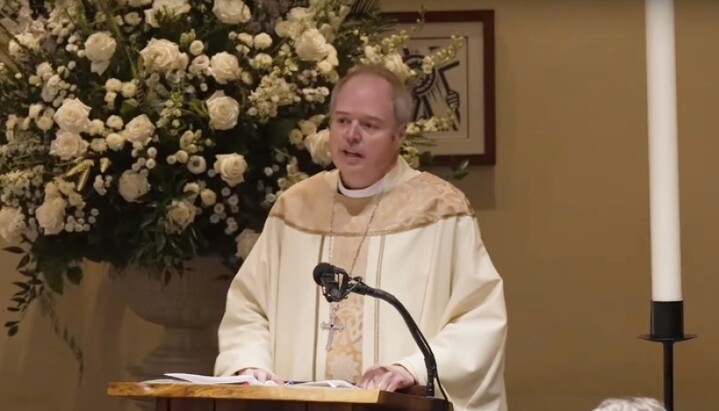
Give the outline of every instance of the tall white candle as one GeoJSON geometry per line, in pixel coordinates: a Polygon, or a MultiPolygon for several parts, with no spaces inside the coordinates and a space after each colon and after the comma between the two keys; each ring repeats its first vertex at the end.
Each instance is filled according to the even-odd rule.
{"type": "Polygon", "coordinates": [[[649,149],[650,183],[651,249],[652,279],[652,301],[682,301],[681,277],[679,203],[677,139],[676,86],[675,57],[675,33],[673,0],[646,0],[646,38],[647,60],[649,149]]]}

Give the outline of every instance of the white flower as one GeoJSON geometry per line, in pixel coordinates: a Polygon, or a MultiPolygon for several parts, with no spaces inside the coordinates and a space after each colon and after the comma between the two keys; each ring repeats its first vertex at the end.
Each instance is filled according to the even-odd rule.
{"type": "Polygon", "coordinates": [[[60,130],[56,134],[56,138],[51,143],[49,154],[59,157],[63,160],[70,160],[85,153],[89,144],[88,142],[84,141],[80,135],[66,130],[60,130]]]}
{"type": "Polygon", "coordinates": [[[91,121],[90,122],[88,126],[87,131],[90,135],[99,135],[103,133],[105,129],[105,126],[102,120],[96,119],[91,121]]]}
{"type": "Polygon", "coordinates": [[[304,61],[321,61],[331,53],[336,55],[336,51],[332,45],[327,43],[326,39],[319,30],[312,28],[303,32],[295,42],[295,50],[299,58],[304,61]]]}
{"type": "Polygon", "coordinates": [[[405,64],[401,55],[395,52],[388,54],[384,57],[383,61],[384,67],[396,74],[402,81],[406,80],[414,74],[409,66],[405,64]]]}
{"type": "Polygon", "coordinates": [[[226,84],[228,81],[235,80],[240,76],[240,69],[237,57],[227,52],[221,52],[216,54],[211,58],[210,67],[210,72],[219,84],[226,84]]]}
{"type": "Polygon", "coordinates": [[[106,138],[106,139],[108,146],[111,150],[118,151],[122,149],[125,143],[125,138],[121,135],[117,133],[110,133],[106,138]]]}
{"type": "Polygon", "coordinates": [[[152,38],[144,49],[139,52],[145,66],[148,70],[164,74],[174,70],[184,70],[188,63],[189,59],[186,53],[180,53],[179,47],[176,43],[163,39],[159,39],[152,38]]]}
{"type": "Polygon", "coordinates": [[[29,108],[28,113],[28,117],[32,119],[34,119],[38,117],[42,111],[44,107],[42,103],[38,103],[36,104],[32,104],[29,108]]]}
{"type": "Polygon", "coordinates": [[[0,211],[0,235],[7,243],[16,243],[22,241],[22,235],[26,228],[25,218],[20,209],[9,207],[3,207],[0,211]]]}
{"type": "Polygon", "coordinates": [[[244,181],[244,174],[248,166],[243,155],[234,153],[232,154],[222,154],[216,155],[217,160],[214,164],[214,171],[218,173],[223,181],[224,181],[230,186],[236,186],[244,181]]]}
{"type": "Polygon", "coordinates": [[[85,55],[91,62],[91,71],[101,75],[105,72],[116,49],[116,42],[109,32],[98,32],[90,35],[84,43],[85,49],[85,55]]]}
{"type": "Polygon", "coordinates": [[[247,46],[249,47],[253,46],[254,38],[251,34],[244,32],[237,35],[237,40],[238,40],[243,43],[247,46]]]}
{"type": "Polygon", "coordinates": [[[188,225],[194,221],[197,212],[195,206],[186,200],[173,200],[167,211],[167,219],[165,222],[165,228],[168,233],[182,233],[188,225]]]}
{"type": "Polygon", "coordinates": [[[151,186],[145,175],[129,170],[123,173],[119,180],[118,190],[121,196],[128,202],[137,202],[137,199],[148,192],[149,192],[151,186]]]}
{"type": "Polygon", "coordinates": [[[108,145],[106,140],[101,138],[96,138],[91,141],[90,146],[91,149],[96,152],[101,153],[105,152],[107,149],[108,145]]]}
{"type": "Polygon", "coordinates": [[[43,230],[45,235],[53,235],[61,232],[65,225],[65,212],[66,202],[61,197],[57,196],[45,200],[41,206],[36,209],[35,214],[38,224],[43,230]]]}
{"type": "Polygon", "coordinates": [[[232,129],[237,123],[240,107],[239,102],[232,98],[224,95],[224,92],[220,91],[216,91],[206,102],[210,119],[209,126],[218,130],[225,130],[232,129]]]}
{"type": "Polygon", "coordinates": [[[46,131],[50,130],[53,126],[54,122],[51,117],[46,116],[42,116],[37,119],[36,120],[36,126],[42,130],[46,131]]]}
{"type": "Polygon", "coordinates": [[[207,168],[205,158],[197,155],[192,155],[194,156],[190,156],[187,162],[187,167],[190,172],[194,174],[201,174],[205,172],[207,168]]]}
{"type": "Polygon", "coordinates": [[[302,25],[296,22],[279,20],[275,26],[275,31],[278,36],[285,38],[297,38],[302,30],[302,25]]]}
{"type": "Polygon", "coordinates": [[[193,74],[202,74],[209,71],[210,65],[210,60],[208,56],[204,55],[200,55],[193,59],[189,69],[189,72],[193,74]]]}
{"type": "Polygon", "coordinates": [[[106,123],[108,127],[118,130],[122,128],[124,124],[124,123],[121,117],[116,115],[112,115],[107,119],[106,123]]]}
{"type": "Polygon", "coordinates": [[[316,133],[317,131],[317,127],[316,123],[313,122],[308,120],[301,120],[299,123],[300,129],[302,133],[304,136],[308,136],[316,133]]]}
{"type": "Polygon", "coordinates": [[[73,99],[65,99],[62,104],[53,117],[55,121],[61,129],[69,132],[76,133],[84,132],[86,130],[89,123],[89,114],[92,109],[76,98],[73,99]]]}
{"type": "Polygon", "coordinates": [[[203,205],[207,207],[213,206],[216,202],[216,197],[217,197],[215,192],[209,189],[203,189],[200,193],[200,197],[203,205]]]}
{"type": "Polygon", "coordinates": [[[241,0],[215,0],[212,11],[221,22],[227,24],[247,23],[251,18],[251,12],[248,6],[241,0]]]}
{"type": "Polygon", "coordinates": [[[189,49],[191,54],[195,56],[197,56],[201,54],[204,50],[204,46],[203,42],[198,40],[194,40],[190,45],[189,49]]]}
{"type": "Polygon", "coordinates": [[[316,133],[308,136],[304,141],[305,147],[309,152],[312,158],[313,162],[323,166],[327,166],[332,162],[329,144],[329,140],[330,134],[328,129],[324,129],[316,133]]]}
{"type": "Polygon", "coordinates": [[[260,234],[250,229],[246,228],[240,233],[236,239],[237,245],[237,252],[236,256],[242,259],[246,259],[250,253],[260,236],[260,234]]]}
{"type": "Polygon", "coordinates": [[[150,120],[147,115],[143,114],[134,118],[126,124],[125,128],[122,133],[124,139],[133,143],[138,143],[144,146],[149,143],[155,130],[155,126],[150,120]]]}
{"type": "Polygon", "coordinates": [[[151,9],[145,9],[145,17],[148,24],[154,27],[159,27],[159,24],[157,20],[157,13],[160,12],[164,14],[176,16],[181,15],[190,11],[191,7],[188,0],[154,0],[151,9]]]}
{"type": "Polygon", "coordinates": [[[260,49],[260,50],[269,48],[272,44],[272,38],[266,33],[260,33],[255,36],[253,42],[255,48],[260,49]]]}
{"type": "Polygon", "coordinates": [[[137,87],[135,83],[133,82],[127,82],[123,83],[120,91],[125,98],[131,98],[135,96],[137,91],[137,87]]]}
{"type": "Polygon", "coordinates": [[[139,13],[133,11],[126,14],[124,17],[125,22],[129,25],[134,26],[138,25],[141,23],[142,19],[139,13]]]}

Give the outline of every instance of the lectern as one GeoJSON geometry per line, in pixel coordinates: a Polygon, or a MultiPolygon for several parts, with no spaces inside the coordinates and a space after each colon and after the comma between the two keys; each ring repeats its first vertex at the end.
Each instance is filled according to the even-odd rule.
{"type": "Polygon", "coordinates": [[[329,388],[294,386],[211,385],[182,383],[111,382],[107,391],[110,396],[155,399],[156,411],[279,411],[376,411],[380,410],[403,411],[452,411],[452,406],[448,402],[438,399],[398,393],[393,393],[375,389],[329,388]]]}

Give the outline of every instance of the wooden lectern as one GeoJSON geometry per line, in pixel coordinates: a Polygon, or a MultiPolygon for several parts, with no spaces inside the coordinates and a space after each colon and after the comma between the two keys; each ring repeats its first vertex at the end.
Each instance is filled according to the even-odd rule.
{"type": "Polygon", "coordinates": [[[111,382],[107,391],[110,396],[155,399],[155,411],[185,411],[194,410],[231,411],[374,411],[382,410],[403,411],[452,411],[451,404],[439,399],[389,392],[375,389],[327,388],[292,386],[209,385],[181,383],[111,382]]]}

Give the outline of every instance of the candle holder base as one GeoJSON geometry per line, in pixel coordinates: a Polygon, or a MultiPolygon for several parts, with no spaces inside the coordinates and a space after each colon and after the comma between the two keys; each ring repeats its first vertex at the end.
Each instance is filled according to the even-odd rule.
{"type": "Polygon", "coordinates": [[[640,335],[639,338],[653,342],[661,343],[663,346],[663,362],[664,404],[666,411],[674,411],[673,373],[674,363],[674,358],[673,347],[675,343],[686,341],[698,337],[694,334],[685,334],[683,328],[683,301],[657,302],[652,300],[651,307],[651,334],[640,335]]]}

